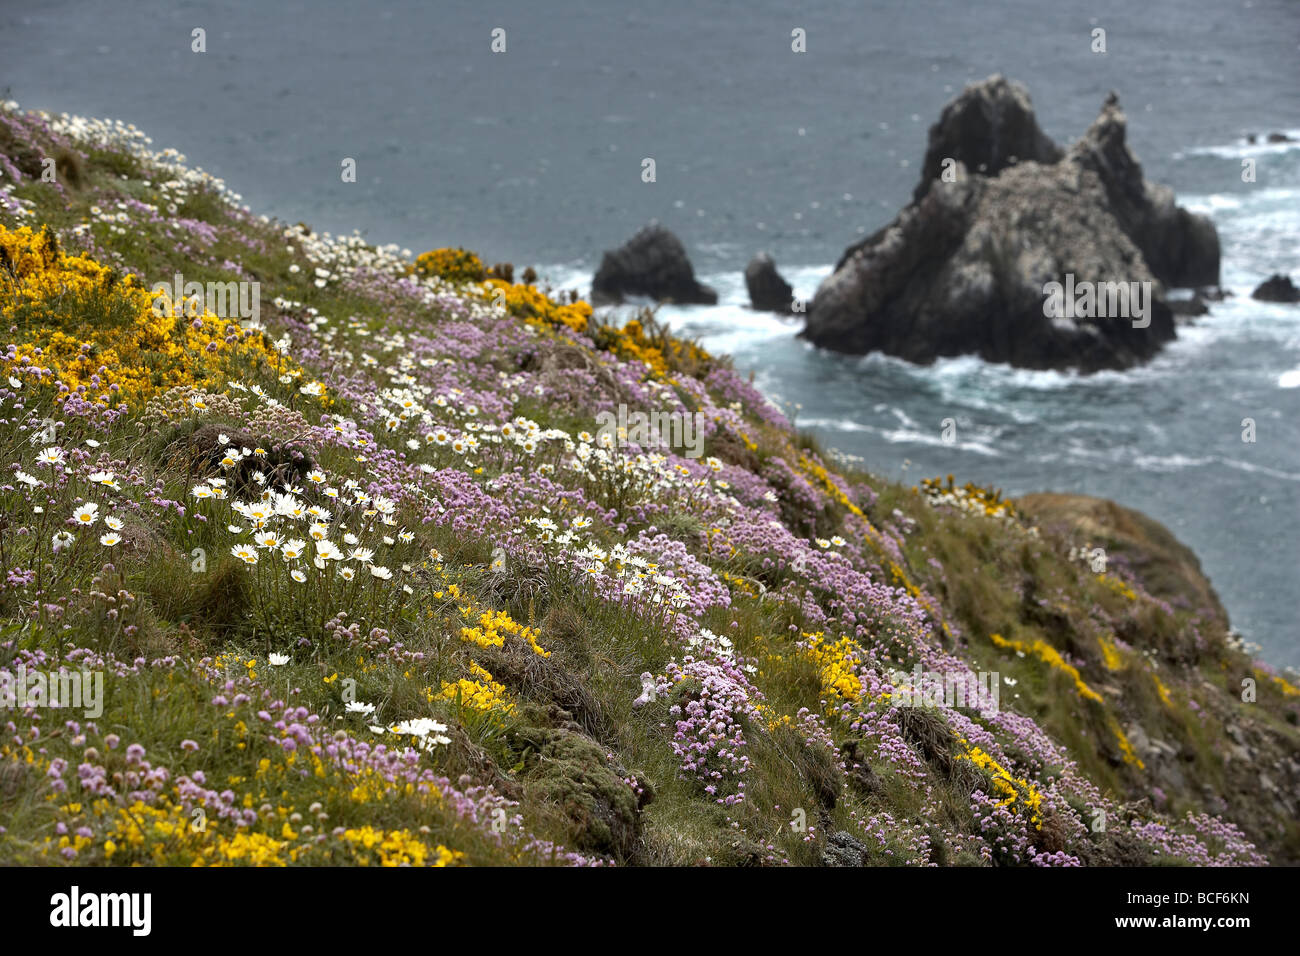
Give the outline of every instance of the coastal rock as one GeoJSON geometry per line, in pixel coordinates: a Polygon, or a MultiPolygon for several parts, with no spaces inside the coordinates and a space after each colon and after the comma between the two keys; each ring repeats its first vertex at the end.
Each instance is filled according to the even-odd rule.
{"type": "Polygon", "coordinates": [[[1083,139],[1064,152],[1040,133],[1025,89],[996,75],[962,93],[931,130],[923,177],[913,200],[888,226],[848,248],[816,294],[802,335],[815,344],[854,355],[877,350],[919,363],[964,353],[1028,368],[1123,369],[1147,360],[1175,336],[1173,315],[1162,296],[1166,285],[1209,286],[1219,283],[1219,243],[1212,223],[1177,207],[1169,189],[1147,183],[1125,140],[1125,118],[1113,93],[1083,139]],[[1063,294],[1048,304],[1049,283],[1061,283],[1063,294]],[[1083,299],[1073,299],[1065,289],[1080,289],[1083,299]]]}
{"type": "Polygon", "coordinates": [[[622,302],[629,295],[647,296],[661,302],[672,302],[680,304],[717,304],[717,292],[698,282],[683,245],[675,235],[657,222],[651,222],[620,247],[605,253],[592,285],[593,304],[613,304],[622,302]]]}
{"type": "Polygon", "coordinates": [[[989,361],[1031,368],[1075,367],[1086,372],[1127,367],[1149,358],[1175,334],[1172,314],[1156,293],[1158,286],[1137,249],[1105,210],[1105,188],[1093,172],[1068,163],[1048,165],[1025,161],[994,178],[972,177],[938,183],[919,201],[906,207],[895,221],[853,249],[817,291],[803,335],[813,343],[856,354],[879,350],[920,364],[945,356],[976,354],[989,361]],[[1045,285],[1071,274],[1070,284],[1123,282],[1125,294],[1146,292],[1144,320],[1117,316],[1072,318],[1047,316],[1045,285]]]}
{"type": "Polygon", "coordinates": [[[1038,126],[1027,88],[996,74],[983,83],[969,86],[943,109],[940,119],[931,127],[920,181],[913,194],[918,201],[942,175],[944,159],[952,159],[980,175],[995,176],[1007,167],[1026,160],[1049,164],[1061,159],[1062,151],[1038,126]]]}
{"type": "Polygon", "coordinates": [[[792,311],[793,299],[793,289],[778,272],[774,261],[768,253],[762,251],[750,261],[745,270],[745,280],[752,307],[757,310],[788,314],[792,311]]]}
{"type": "Polygon", "coordinates": [[[1139,162],[1126,144],[1126,118],[1113,91],[1105,101],[1098,117],[1083,136],[1069,151],[1065,160],[1095,171],[1106,187],[1109,209],[1121,228],[1141,251],[1149,269],[1165,286],[1190,287],[1218,284],[1221,255],[1217,232],[1209,219],[1178,207],[1172,189],[1145,181],[1139,162]]]}
{"type": "Polygon", "coordinates": [[[1275,274],[1256,288],[1252,293],[1252,298],[1261,301],[1284,303],[1293,303],[1300,302],[1300,291],[1292,282],[1289,276],[1279,274],[1275,274]]]}

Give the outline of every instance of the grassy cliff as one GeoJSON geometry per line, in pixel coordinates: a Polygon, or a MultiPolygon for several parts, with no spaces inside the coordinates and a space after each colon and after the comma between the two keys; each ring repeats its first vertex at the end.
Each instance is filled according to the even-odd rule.
{"type": "Polygon", "coordinates": [[[218,182],[121,124],[22,112],[12,102],[0,110],[0,462],[0,659],[10,697],[0,715],[0,860],[26,864],[751,864],[904,865],[1243,864],[1296,861],[1300,690],[1246,654],[1192,556],[1156,523],[1105,501],[1041,495],[1019,503],[945,479],[907,488],[844,465],[792,427],[729,363],[669,334],[648,314],[621,326],[460,249],[412,255],[255,216],[218,182]],[[702,445],[666,447],[607,425],[620,409],[699,426],[702,445]],[[943,695],[967,676],[986,679],[983,706],[943,695]]]}

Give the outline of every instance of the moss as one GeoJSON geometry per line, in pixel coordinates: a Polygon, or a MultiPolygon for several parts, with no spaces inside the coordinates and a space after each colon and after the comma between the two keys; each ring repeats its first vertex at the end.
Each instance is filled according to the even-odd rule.
{"type": "Polygon", "coordinates": [[[515,732],[510,744],[522,753],[523,768],[520,777],[527,798],[553,810],[562,817],[564,834],[569,845],[585,851],[611,855],[624,862],[633,856],[641,831],[641,809],[646,799],[645,795],[639,797],[624,779],[625,771],[609,759],[605,750],[586,736],[566,729],[528,727],[515,732]]]}

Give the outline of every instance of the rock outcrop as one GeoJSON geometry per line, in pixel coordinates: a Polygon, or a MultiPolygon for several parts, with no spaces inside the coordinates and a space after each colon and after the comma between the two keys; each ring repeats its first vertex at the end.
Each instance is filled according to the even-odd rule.
{"type": "Polygon", "coordinates": [[[762,251],[750,261],[745,270],[745,280],[752,307],[757,310],[787,314],[791,313],[794,299],[792,286],[779,274],[774,261],[768,253],[762,251]]]}
{"type": "Polygon", "coordinates": [[[1152,595],[1168,602],[1171,606],[1200,612],[1227,628],[1228,616],[1194,552],[1180,541],[1163,525],[1138,511],[1124,507],[1110,500],[1075,494],[1039,493],[1025,496],[1015,501],[1017,509],[1028,515],[1045,530],[1062,532],[1067,539],[1105,550],[1108,564],[1121,563],[1128,566],[1152,595]]]}
{"type": "Polygon", "coordinates": [[[889,225],[848,249],[816,293],[803,336],[817,345],[855,354],[878,350],[919,363],[964,353],[1029,368],[1076,368],[1084,372],[1128,367],[1149,359],[1175,335],[1172,313],[1162,298],[1165,285],[1217,286],[1220,246],[1212,223],[1177,207],[1169,189],[1147,183],[1125,140],[1125,118],[1113,93],[1083,139],[1064,152],[1039,131],[1025,88],[996,76],[965,90],[931,129],[924,176],[912,202],[889,225]]]}
{"type": "Polygon", "coordinates": [[[1300,291],[1292,282],[1289,276],[1279,274],[1275,274],[1256,288],[1252,293],[1252,298],[1261,301],[1284,303],[1293,303],[1300,302],[1300,291]]]}
{"type": "Polygon", "coordinates": [[[1191,287],[1217,285],[1219,281],[1220,247],[1216,231],[1209,219],[1178,207],[1171,188],[1145,181],[1140,164],[1126,144],[1126,120],[1115,94],[1110,93],[1098,117],[1082,138],[1069,151],[1065,159],[1097,173],[1107,191],[1109,209],[1123,230],[1140,250],[1151,272],[1167,286],[1191,287]]]}
{"type": "Polygon", "coordinates": [[[994,176],[1020,161],[1033,161],[1046,164],[1056,163],[1064,153],[1039,127],[1026,88],[996,74],[984,83],[969,87],[945,107],[938,122],[930,128],[928,146],[919,182],[913,194],[918,201],[942,175],[944,160],[952,160],[981,175],[994,176]]]}
{"type": "Polygon", "coordinates": [[[592,286],[593,304],[610,304],[622,302],[629,295],[646,296],[661,302],[672,302],[680,304],[716,304],[717,292],[698,282],[684,246],[676,236],[657,222],[652,221],[618,249],[605,252],[592,286]]]}

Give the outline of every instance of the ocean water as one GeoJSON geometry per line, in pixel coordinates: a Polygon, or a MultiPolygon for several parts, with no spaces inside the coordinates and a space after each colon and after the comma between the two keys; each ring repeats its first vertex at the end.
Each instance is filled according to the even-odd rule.
{"type": "Polygon", "coordinates": [[[1300,7],[1294,0],[1067,0],[802,2],[552,0],[548,2],[199,2],[55,0],[39,5],[0,2],[0,91],[28,107],[129,120],[228,182],[254,210],[415,250],[461,244],[492,260],[534,265],[558,287],[586,287],[601,253],[656,217],[681,235],[702,278],[720,290],[719,306],[661,310],[678,329],[726,353],[801,424],[880,474],[908,480],[949,472],[1017,494],[1048,489],[1109,497],[1156,517],[1196,551],[1238,629],[1276,664],[1300,664],[1300,308],[1251,302],[1248,292],[1274,270],[1300,277],[1300,144],[1248,145],[1247,133],[1300,132],[1300,7]],[[1112,88],[1129,114],[1129,141],[1151,178],[1174,186],[1182,203],[1214,217],[1224,247],[1223,285],[1234,293],[1143,369],[1090,376],[1008,369],[961,357],[922,368],[882,356],[833,356],[800,343],[795,323],[748,310],[740,270],[755,251],[768,249],[801,296],[810,296],[845,246],[888,221],[911,195],[931,121],[964,84],[999,71],[1028,85],[1043,129],[1063,144],[1081,135],[1112,88]],[[340,182],[343,158],[356,159],[358,182],[340,182]],[[190,52],[191,30],[206,30],[207,53],[190,52]],[[1091,30],[1106,30],[1106,54],[1091,53],[1091,30]],[[792,29],[807,31],[807,53],[791,52],[792,29]],[[957,442],[940,441],[943,419],[956,419],[957,442]],[[491,30],[506,30],[506,52],[491,53],[491,30]],[[1256,159],[1256,183],[1241,182],[1241,161],[1256,159]],[[656,160],[656,183],[641,182],[642,159],[656,160]],[[1242,419],[1255,419],[1257,442],[1242,443],[1242,419]]]}

